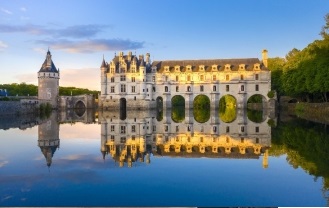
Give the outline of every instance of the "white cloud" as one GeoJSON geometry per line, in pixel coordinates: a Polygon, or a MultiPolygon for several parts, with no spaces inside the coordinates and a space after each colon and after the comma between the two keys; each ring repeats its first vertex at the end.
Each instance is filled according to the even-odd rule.
{"type": "Polygon", "coordinates": [[[12,12],[3,8],[0,9],[3,13],[10,14],[8,15],[14,14],[12,12]]]}
{"type": "Polygon", "coordinates": [[[28,11],[27,10],[25,7],[21,7],[20,10],[24,12],[28,11]]]}
{"type": "Polygon", "coordinates": [[[2,41],[0,41],[0,51],[1,51],[8,47],[9,46],[2,41]]]}
{"type": "Polygon", "coordinates": [[[0,168],[6,166],[4,165],[8,164],[8,161],[0,161],[0,168]]]}

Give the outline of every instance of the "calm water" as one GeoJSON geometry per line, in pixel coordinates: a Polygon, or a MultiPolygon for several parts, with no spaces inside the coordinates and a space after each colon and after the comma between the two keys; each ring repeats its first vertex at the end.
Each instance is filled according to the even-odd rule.
{"type": "Polygon", "coordinates": [[[232,115],[224,115],[218,112],[199,113],[183,110],[167,110],[161,113],[153,112],[105,112],[101,113],[85,112],[70,112],[52,113],[49,118],[22,117],[18,119],[7,117],[0,117],[0,206],[6,206],[326,206],[329,184],[329,138],[325,126],[295,119],[278,122],[276,118],[270,119],[265,114],[239,111],[232,115]]]}

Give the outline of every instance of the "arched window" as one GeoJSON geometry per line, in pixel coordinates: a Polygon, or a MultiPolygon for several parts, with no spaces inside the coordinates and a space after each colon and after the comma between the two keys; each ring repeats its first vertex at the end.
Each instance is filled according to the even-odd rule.
{"type": "Polygon", "coordinates": [[[244,91],[244,85],[241,85],[241,91],[244,91]]]}
{"type": "Polygon", "coordinates": [[[188,93],[189,92],[191,91],[191,87],[189,85],[187,88],[188,93]]]}
{"type": "Polygon", "coordinates": [[[168,92],[168,86],[165,86],[165,92],[168,92]]]}
{"type": "Polygon", "coordinates": [[[215,84],[213,87],[213,91],[217,91],[217,88],[215,84]]]}

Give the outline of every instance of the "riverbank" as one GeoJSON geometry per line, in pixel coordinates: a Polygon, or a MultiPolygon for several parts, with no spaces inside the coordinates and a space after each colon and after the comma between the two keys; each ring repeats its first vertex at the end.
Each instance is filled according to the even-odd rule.
{"type": "Polygon", "coordinates": [[[289,103],[283,106],[281,106],[280,113],[295,116],[297,116],[303,119],[309,120],[314,122],[326,124],[329,124],[329,103],[305,103],[299,102],[301,103],[289,103]]]}

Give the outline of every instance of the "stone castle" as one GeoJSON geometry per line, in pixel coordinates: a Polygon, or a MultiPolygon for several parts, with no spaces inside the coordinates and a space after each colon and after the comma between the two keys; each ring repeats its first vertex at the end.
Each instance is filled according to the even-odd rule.
{"type": "Polygon", "coordinates": [[[271,74],[267,66],[267,50],[262,50],[262,62],[257,58],[231,59],[186,60],[151,61],[149,52],[144,59],[143,54],[138,57],[130,52],[126,55],[122,52],[117,55],[108,63],[103,59],[100,69],[101,73],[101,94],[99,98],[99,106],[103,109],[117,109],[121,108],[132,109],[143,109],[156,108],[160,102],[164,108],[171,107],[171,99],[175,96],[182,96],[185,100],[185,108],[192,108],[194,99],[199,95],[204,95],[208,97],[212,108],[218,108],[220,98],[226,95],[231,95],[237,100],[237,108],[245,108],[247,104],[247,100],[254,95],[261,95],[263,100],[263,108],[267,108],[270,100],[267,95],[271,88],[271,74]]]}

